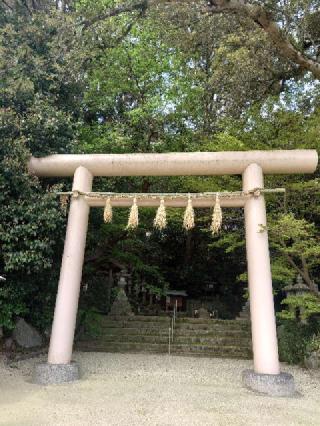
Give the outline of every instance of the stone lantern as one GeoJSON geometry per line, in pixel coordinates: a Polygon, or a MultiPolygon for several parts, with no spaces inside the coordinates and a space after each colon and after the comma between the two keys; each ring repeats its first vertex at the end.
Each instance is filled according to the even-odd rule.
{"type": "Polygon", "coordinates": [[[133,316],[133,314],[132,309],[126,294],[125,292],[125,288],[127,284],[126,277],[128,277],[127,271],[122,269],[119,275],[118,288],[118,293],[110,311],[109,316],[116,317],[120,317],[133,316]]]}
{"type": "MultiPolygon", "coordinates": [[[[283,288],[286,294],[286,297],[293,296],[302,296],[307,294],[311,292],[310,288],[305,284],[304,285],[303,280],[300,274],[298,274],[295,284],[291,284],[283,288]]],[[[301,318],[301,317],[303,313],[303,308],[297,308],[297,309],[294,313],[296,317],[297,318],[301,318]]]]}
{"type": "Polygon", "coordinates": [[[286,294],[286,297],[293,296],[301,296],[306,294],[310,292],[311,291],[307,285],[303,283],[303,280],[300,274],[299,273],[296,280],[296,284],[293,285],[291,284],[285,287],[284,287],[283,291],[284,290],[286,294]]]}

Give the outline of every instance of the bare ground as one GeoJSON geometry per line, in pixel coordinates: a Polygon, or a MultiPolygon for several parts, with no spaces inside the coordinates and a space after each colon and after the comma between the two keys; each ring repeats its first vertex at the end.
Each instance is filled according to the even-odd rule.
{"type": "Polygon", "coordinates": [[[130,426],[157,425],[180,426],[213,425],[222,426],[226,425],[293,426],[297,425],[310,426],[320,426],[320,374],[296,367],[283,366],[283,370],[294,374],[298,393],[294,398],[274,398],[255,394],[241,386],[241,370],[252,367],[250,361],[209,358],[171,357],[164,355],[99,353],[76,353],[75,358],[82,366],[83,378],[78,382],[44,387],[30,383],[33,365],[44,358],[21,361],[9,367],[0,362],[0,425],[11,426],[38,426],[119,425],[130,426]]]}

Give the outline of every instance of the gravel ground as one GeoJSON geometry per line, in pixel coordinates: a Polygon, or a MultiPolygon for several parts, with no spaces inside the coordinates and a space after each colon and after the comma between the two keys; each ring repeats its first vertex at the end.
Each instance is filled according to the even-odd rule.
{"type": "Polygon", "coordinates": [[[11,426],[35,426],[122,425],[126,426],[161,425],[195,426],[200,425],[220,426],[227,425],[257,425],[261,426],[312,425],[320,426],[320,374],[294,367],[283,366],[283,370],[294,374],[298,392],[297,396],[292,398],[273,398],[255,394],[241,386],[241,370],[251,367],[251,361],[204,358],[181,357],[161,355],[95,353],[76,353],[74,357],[82,366],[83,378],[79,382],[44,387],[30,383],[30,377],[33,366],[40,358],[20,362],[9,368],[0,363],[0,425],[11,426]]]}

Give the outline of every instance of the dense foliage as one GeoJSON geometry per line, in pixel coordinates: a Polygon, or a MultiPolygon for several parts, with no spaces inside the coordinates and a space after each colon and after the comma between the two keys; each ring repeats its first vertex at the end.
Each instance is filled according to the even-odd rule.
{"type": "Polygon", "coordinates": [[[1,53],[0,62],[1,81],[0,92],[0,189],[0,242],[1,246],[0,269],[7,279],[2,285],[0,291],[0,302],[1,308],[0,323],[10,329],[17,314],[22,314],[43,328],[49,324],[52,314],[58,267],[60,261],[64,228],[64,221],[56,197],[50,195],[51,183],[40,182],[28,173],[27,163],[32,151],[33,155],[42,155],[55,152],[68,152],[73,141],[76,124],[72,117],[73,111],[75,87],[70,86],[64,78],[52,44],[52,38],[57,32],[57,21],[45,16],[36,16],[31,20],[21,12],[16,14],[8,13],[2,23],[0,30],[1,53]]]}
{"type": "MultiPolygon", "coordinates": [[[[120,2],[109,0],[66,2],[8,0],[0,3],[0,120],[0,272],[8,279],[0,284],[0,324],[11,328],[16,315],[23,315],[42,328],[46,327],[52,315],[66,220],[53,193],[56,183],[70,189],[70,181],[39,180],[27,173],[26,165],[28,156],[62,152],[103,153],[319,148],[320,94],[317,73],[289,56],[250,15],[204,13],[191,2],[179,2],[174,8],[150,2],[147,8],[129,1],[126,14],[121,12],[120,2]]],[[[135,232],[125,231],[128,211],[116,211],[112,225],[103,224],[100,209],[91,212],[83,281],[87,290],[81,294],[82,308],[109,309],[103,296],[111,262],[124,265],[132,271],[135,282],[145,282],[148,289],[156,294],[165,288],[184,289],[193,297],[214,296],[221,317],[233,318],[241,308],[246,285],[243,217],[241,211],[223,211],[223,229],[219,237],[212,237],[209,230],[211,211],[204,209],[197,212],[196,229],[186,233],[181,227],[183,211],[168,210],[169,225],[162,233],[152,229],[155,210],[140,209],[140,228],[135,232]]],[[[286,187],[286,196],[268,195],[268,212],[274,285],[278,310],[285,309],[280,303],[284,296],[282,289],[300,274],[312,293],[315,306],[319,303],[317,288],[319,272],[319,171],[314,176],[273,176],[266,179],[266,187],[286,187]]],[[[227,177],[184,177],[158,178],[147,177],[95,179],[94,190],[126,192],[190,192],[241,189],[241,178],[227,177]]],[[[282,29],[282,35],[297,49],[317,63],[319,52],[318,16],[311,2],[287,1],[285,11],[278,2],[262,1],[257,3],[273,14],[272,18],[282,29]]]]}
{"type": "Polygon", "coordinates": [[[278,329],[279,347],[279,352],[280,360],[292,364],[303,364],[306,357],[310,356],[312,352],[319,352],[320,348],[319,341],[319,329],[320,327],[319,320],[314,318],[307,323],[303,323],[292,320],[285,320],[278,329]]]}

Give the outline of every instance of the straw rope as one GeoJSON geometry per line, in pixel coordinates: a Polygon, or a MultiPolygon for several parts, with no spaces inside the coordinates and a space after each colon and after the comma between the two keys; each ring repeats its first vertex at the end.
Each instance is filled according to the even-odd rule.
{"type": "Polygon", "coordinates": [[[138,227],[139,221],[139,216],[137,202],[136,198],[133,199],[133,204],[130,210],[129,218],[128,219],[128,223],[126,229],[131,230],[132,230],[138,227]]]}
{"type": "Polygon", "coordinates": [[[108,197],[106,201],[106,202],[104,210],[104,222],[106,223],[110,223],[112,222],[113,214],[111,202],[110,197],[108,197]]]}
{"type": "Polygon", "coordinates": [[[164,203],[164,199],[161,199],[160,204],[160,205],[157,210],[156,216],[154,220],[154,227],[157,229],[161,230],[165,229],[167,225],[166,212],[165,206],[164,203]]]}
{"type": "Polygon", "coordinates": [[[222,211],[221,209],[219,196],[217,194],[213,211],[212,220],[212,222],[210,228],[211,232],[212,230],[212,235],[214,235],[218,233],[221,228],[222,224],[222,211]]]}
{"type": "Polygon", "coordinates": [[[191,230],[195,225],[195,221],[194,210],[192,204],[192,200],[190,196],[189,195],[188,202],[184,215],[183,226],[186,230],[191,230]]]}
{"type": "Polygon", "coordinates": [[[60,205],[61,211],[62,211],[64,215],[66,215],[68,207],[69,198],[68,195],[62,194],[60,196],[60,205]]]}

